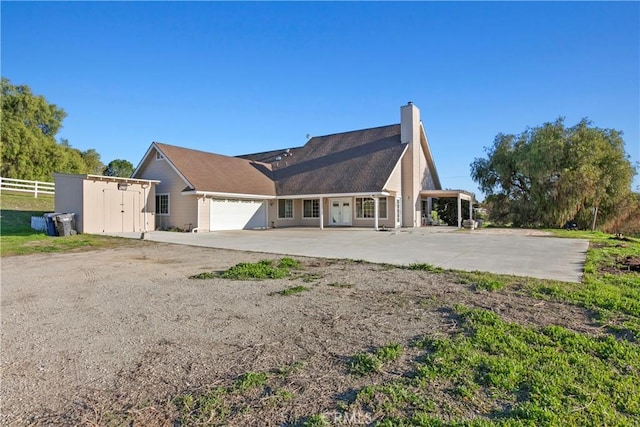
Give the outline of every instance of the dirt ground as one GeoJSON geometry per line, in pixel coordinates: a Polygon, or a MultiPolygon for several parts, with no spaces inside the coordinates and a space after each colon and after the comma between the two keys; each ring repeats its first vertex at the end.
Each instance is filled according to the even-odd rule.
{"type": "Polygon", "coordinates": [[[222,271],[239,262],[248,262],[277,256],[146,242],[122,248],[78,253],[36,255],[2,258],[1,321],[1,425],[105,425],[109,413],[148,411],[132,415],[144,424],[172,425],[175,415],[171,399],[178,395],[229,382],[246,372],[273,370],[299,362],[306,366],[291,385],[297,397],[291,404],[258,412],[237,413],[229,418],[229,425],[273,425],[292,424],[306,416],[332,409],[336,395],[358,387],[358,380],[346,374],[346,361],[356,353],[392,342],[407,343],[418,336],[447,334],[455,324],[450,308],[459,303],[494,310],[507,320],[530,324],[558,324],[581,332],[596,333],[587,313],[580,308],[531,299],[510,291],[498,292],[474,291],[471,286],[458,284],[452,274],[434,274],[366,263],[297,258],[303,262],[305,275],[294,280],[236,281],[219,279],[193,280],[189,276],[205,271],[222,271]],[[311,290],[287,297],[273,293],[295,285],[305,285],[311,290]]]}

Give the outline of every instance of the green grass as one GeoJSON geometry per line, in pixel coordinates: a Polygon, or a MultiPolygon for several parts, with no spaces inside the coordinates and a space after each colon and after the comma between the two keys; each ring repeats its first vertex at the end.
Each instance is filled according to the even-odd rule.
{"type": "Polygon", "coordinates": [[[331,426],[331,424],[328,420],[326,416],[322,414],[316,414],[312,416],[311,416],[306,420],[305,421],[304,420],[303,427],[327,427],[331,426]]]}
{"type": "Polygon", "coordinates": [[[380,371],[384,364],[395,360],[399,358],[403,351],[403,347],[396,343],[392,343],[379,348],[372,352],[365,352],[354,355],[349,361],[348,370],[352,375],[361,376],[380,371]]]}
{"type": "Polygon", "coordinates": [[[507,276],[481,272],[464,272],[460,271],[455,273],[459,281],[464,284],[471,284],[475,290],[480,290],[495,291],[503,288],[513,282],[515,276],[507,276]]]}
{"type": "Polygon", "coordinates": [[[411,263],[413,264],[409,264],[406,268],[409,270],[412,270],[423,271],[439,273],[443,271],[443,269],[439,267],[437,267],[427,263],[411,263]]]}
{"type": "Polygon", "coordinates": [[[275,375],[270,372],[247,372],[241,375],[230,384],[185,392],[177,396],[171,400],[176,416],[174,425],[226,425],[230,416],[262,410],[264,408],[276,408],[284,406],[296,398],[295,393],[286,388],[290,376],[298,371],[294,363],[294,367],[287,367],[280,369],[281,375],[275,375]]]}
{"type": "Polygon", "coordinates": [[[299,286],[290,287],[283,290],[272,293],[272,295],[276,295],[287,296],[296,294],[307,291],[310,289],[306,287],[301,285],[297,285],[299,286]]]}
{"type": "Polygon", "coordinates": [[[235,384],[236,389],[240,391],[245,391],[251,389],[251,388],[264,387],[267,381],[268,377],[267,373],[261,372],[247,372],[239,377],[235,384]]]}
{"type": "Polygon", "coordinates": [[[278,265],[279,268],[294,269],[299,269],[301,266],[300,262],[296,260],[289,257],[284,257],[279,260],[278,265]]]}
{"type": "Polygon", "coordinates": [[[191,279],[213,279],[219,277],[219,276],[220,275],[215,272],[202,272],[188,277],[191,279]]]}
{"type": "MultiPolygon", "coordinates": [[[[300,415],[295,425],[331,425],[330,413],[335,423],[357,414],[373,426],[464,426],[637,425],[640,418],[640,371],[639,273],[620,270],[621,259],[640,255],[640,242],[615,240],[604,234],[587,235],[570,232],[569,236],[590,238],[592,245],[588,252],[583,282],[578,284],[479,272],[443,272],[476,291],[513,293],[585,307],[603,326],[599,335],[586,335],[558,326],[534,326],[508,322],[492,311],[463,306],[441,307],[452,321],[446,331],[438,331],[411,342],[394,343],[356,354],[346,362],[347,384],[343,390],[336,390],[332,408],[300,415]]],[[[185,394],[174,399],[181,425],[223,425],[246,411],[255,411],[252,416],[260,418],[260,408],[305,404],[297,401],[295,394],[285,386],[307,377],[306,367],[301,365],[272,373],[249,372],[239,377],[230,386],[185,394]]],[[[405,268],[436,273],[442,270],[428,265],[416,264],[405,268]]],[[[295,286],[279,293],[289,295],[307,288],[295,286]]],[[[271,261],[260,264],[280,268],[281,262],[271,261]]],[[[327,283],[335,287],[352,287],[339,283],[327,283]]]]}
{"type": "Polygon", "coordinates": [[[254,279],[278,279],[286,277],[289,273],[288,268],[281,268],[274,264],[272,260],[262,260],[256,263],[239,263],[222,273],[220,277],[227,279],[241,280],[254,279]]]}
{"type": "Polygon", "coordinates": [[[375,352],[375,356],[383,363],[390,362],[396,360],[402,355],[403,349],[401,345],[396,343],[391,343],[387,345],[379,348],[375,352]]]}
{"type": "Polygon", "coordinates": [[[117,247],[133,243],[127,239],[85,234],[81,235],[58,237],[53,237],[31,229],[31,216],[41,216],[45,213],[54,211],[54,198],[49,195],[39,195],[38,199],[30,195],[19,193],[18,194],[3,192],[0,197],[1,210],[0,215],[0,256],[24,255],[36,253],[66,252],[68,251],[117,247]]]}
{"type": "Polygon", "coordinates": [[[213,272],[203,272],[190,276],[191,279],[211,279],[219,277],[224,279],[243,280],[281,279],[291,275],[291,270],[302,268],[300,262],[289,257],[285,257],[276,262],[273,260],[263,260],[253,263],[239,263],[221,273],[213,272]]]}
{"type": "Polygon", "coordinates": [[[375,372],[379,371],[382,366],[382,362],[374,355],[370,353],[359,353],[352,357],[349,363],[349,372],[353,375],[361,376],[375,372]]]}
{"type": "Polygon", "coordinates": [[[571,237],[587,239],[591,242],[586,255],[583,277],[581,283],[572,283],[478,272],[454,272],[455,276],[460,283],[467,284],[478,290],[499,291],[506,288],[513,288],[537,298],[573,304],[586,308],[595,314],[594,320],[618,335],[636,341],[640,341],[640,273],[626,269],[622,265],[628,257],[640,258],[640,239],[635,238],[619,240],[608,234],[597,232],[553,230],[558,237],[571,237]]]}
{"type": "Polygon", "coordinates": [[[358,391],[350,409],[381,414],[381,425],[633,425],[640,419],[640,353],[635,345],[609,336],[590,337],[556,326],[535,328],[507,322],[491,311],[456,306],[452,312],[459,317],[459,329],[450,337],[426,337],[415,344],[423,353],[400,379],[366,386],[358,391]],[[476,420],[468,417],[471,413],[482,417],[476,420]],[[434,389],[443,389],[445,393],[433,393],[434,389]]]}

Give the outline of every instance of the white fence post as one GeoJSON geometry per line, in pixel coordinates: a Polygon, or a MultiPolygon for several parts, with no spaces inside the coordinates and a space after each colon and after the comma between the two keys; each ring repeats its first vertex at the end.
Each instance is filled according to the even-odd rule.
{"type": "Polygon", "coordinates": [[[38,196],[38,181],[35,181],[34,190],[34,198],[37,198],[38,196]]]}

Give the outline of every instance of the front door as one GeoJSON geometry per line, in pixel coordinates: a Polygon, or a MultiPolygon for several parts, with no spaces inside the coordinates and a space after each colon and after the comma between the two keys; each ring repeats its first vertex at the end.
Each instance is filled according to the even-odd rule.
{"type": "Polygon", "coordinates": [[[331,208],[330,225],[337,226],[350,226],[352,223],[352,216],[351,199],[347,198],[348,199],[331,199],[330,204],[331,208]]]}

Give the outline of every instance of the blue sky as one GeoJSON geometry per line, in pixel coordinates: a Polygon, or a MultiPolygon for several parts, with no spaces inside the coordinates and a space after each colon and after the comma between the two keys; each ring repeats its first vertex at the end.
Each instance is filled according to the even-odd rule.
{"type": "MultiPolygon", "coordinates": [[[[119,157],[137,164],[153,140],[228,155],[234,155],[304,145],[307,134],[316,136],[400,122],[400,106],[411,100],[419,107],[443,186],[479,192],[469,175],[469,165],[499,133],[517,133],[563,115],[570,126],[587,116],[598,127],[622,130],[631,160],[640,161],[640,2],[591,2],[357,3],[72,2],[68,3],[1,2],[1,73],[15,84],[25,84],[69,113],[58,136],[80,149],[96,148],[105,164],[119,157]]],[[[637,176],[633,188],[640,186],[637,176]]]]}

